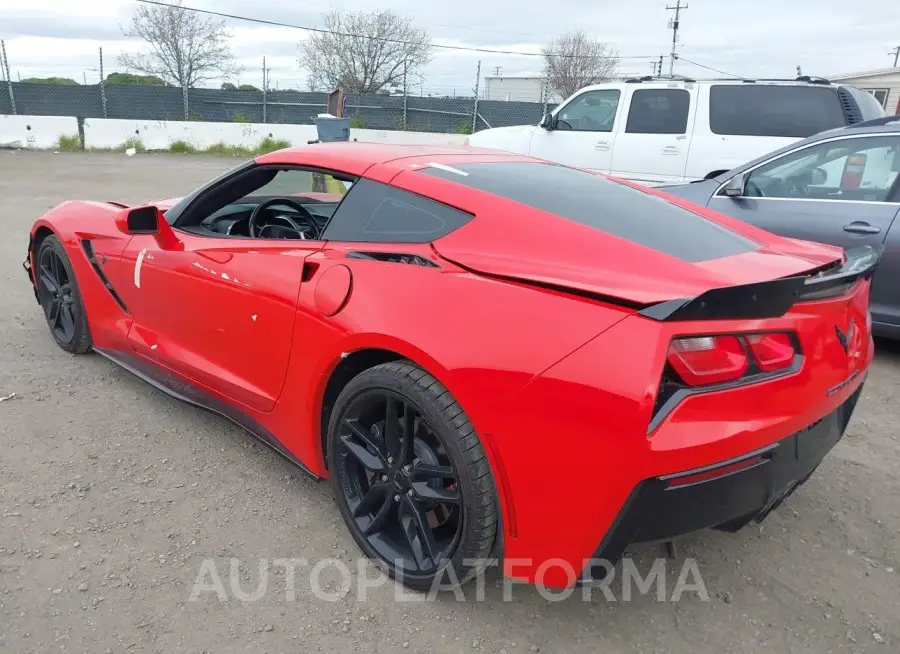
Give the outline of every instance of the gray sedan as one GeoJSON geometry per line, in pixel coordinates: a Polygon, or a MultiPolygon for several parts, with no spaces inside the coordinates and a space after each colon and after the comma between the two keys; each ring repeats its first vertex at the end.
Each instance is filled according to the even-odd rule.
{"type": "Polygon", "coordinates": [[[884,254],[874,277],[871,296],[871,310],[875,334],[900,340],[900,218],[900,116],[892,116],[824,132],[776,151],[714,178],[689,184],[659,187],[663,190],[783,236],[837,245],[846,248],[876,243],[884,245],[884,254]]]}

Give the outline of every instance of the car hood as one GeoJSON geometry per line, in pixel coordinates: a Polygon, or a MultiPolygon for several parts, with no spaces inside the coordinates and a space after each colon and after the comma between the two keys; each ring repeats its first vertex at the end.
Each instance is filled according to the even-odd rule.
{"type": "Polygon", "coordinates": [[[674,195],[705,206],[712,197],[716,190],[722,182],[721,178],[713,178],[692,183],[672,185],[663,185],[654,187],[658,190],[669,194],[674,195]]]}
{"type": "Polygon", "coordinates": [[[781,278],[810,274],[844,260],[843,249],[831,246],[780,237],[682,200],[671,198],[672,202],[709,218],[755,242],[759,248],[740,254],[701,261],[688,261],[565,219],[553,220],[551,228],[537,234],[516,228],[515,216],[511,214],[509,226],[500,233],[477,218],[462,228],[434,242],[433,247],[440,256],[470,271],[488,276],[616,299],[632,304],[645,306],[674,299],[691,298],[713,289],[769,281],[781,278]]]}
{"type": "Polygon", "coordinates": [[[478,147],[496,148],[504,144],[516,145],[523,139],[529,139],[535,129],[535,125],[519,125],[494,128],[478,131],[468,137],[467,141],[468,145],[478,147]]]}

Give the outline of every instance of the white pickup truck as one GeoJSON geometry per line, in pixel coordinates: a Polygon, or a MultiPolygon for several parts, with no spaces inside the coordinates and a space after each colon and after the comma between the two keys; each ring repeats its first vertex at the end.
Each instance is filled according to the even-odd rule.
{"type": "Polygon", "coordinates": [[[576,92],[543,118],[539,125],[503,127],[479,131],[468,138],[469,145],[515,152],[601,172],[652,185],[708,179],[748,161],[822,131],[884,116],[885,111],[870,93],[823,79],[802,77],[795,80],[690,80],[646,78],[588,86],[576,92]]]}

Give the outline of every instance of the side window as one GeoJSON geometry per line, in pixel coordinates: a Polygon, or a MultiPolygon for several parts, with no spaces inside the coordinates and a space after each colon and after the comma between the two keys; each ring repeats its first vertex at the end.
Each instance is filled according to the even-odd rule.
{"type": "Polygon", "coordinates": [[[394,187],[367,179],[360,179],[347,194],[327,226],[321,239],[333,241],[383,243],[426,243],[446,235],[474,219],[472,215],[440,203],[394,187]]]}
{"type": "Polygon", "coordinates": [[[890,90],[886,88],[879,88],[875,89],[867,88],[862,90],[867,92],[871,94],[878,102],[883,108],[887,108],[887,100],[890,90]]]}
{"type": "Polygon", "coordinates": [[[664,134],[686,134],[690,102],[690,94],[687,90],[679,89],[644,89],[633,92],[625,133],[664,134]]]}
{"type": "Polygon", "coordinates": [[[774,159],[751,172],[744,192],[746,196],[756,197],[831,200],[885,201],[900,172],[900,136],[880,136],[864,138],[850,138],[818,144],[774,159]]]}
{"type": "Polygon", "coordinates": [[[607,89],[590,91],[581,94],[574,98],[557,113],[557,128],[561,130],[611,132],[613,128],[620,97],[620,90],[607,89]]]}

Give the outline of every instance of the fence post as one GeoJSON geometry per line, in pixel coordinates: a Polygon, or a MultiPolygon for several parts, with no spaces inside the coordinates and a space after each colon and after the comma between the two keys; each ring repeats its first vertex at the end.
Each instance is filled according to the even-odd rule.
{"type": "Polygon", "coordinates": [[[472,127],[471,133],[473,134],[476,132],[478,115],[479,92],[480,88],[480,80],[481,60],[478,61],[477,72],[476,85],[474,90],[475,94],[473,114],[472,127]]]}
{"type": "Polygon", "coordinates": [[[5,41],[0,40],[0,54],[2,54],[2,58],[0,58],[0,65],[3,69],[7,83],[8,91],[10,99],[11,109],[13,115],[17,114],[15,99],[9,68],[8,59],[5,47],[5,41]]]}
{"type": "Polygon", "coordinates": [[[262,70],[263,74],[262,97],[262,122],[265,123],[267,122],[267,84],[268,80],[267,75],[266,61],[266,57],[264,55],[263,60],[262,70]]]}
{"type": "Polygon", "coordinates": [[[183,99],[183,103],[184,119],[185,121],[189,120],[189,108],[188,87],[186,81],[182,81],[183,99]]]}
{"type": "Polygon", "coordinates": [[[543,109],[541,118],[548,113],[549,86],[549,80],[545,80],[542,86],[542,93],[543,109]]]}
{"type": "Polygon", "coordinates": [[[103,55],[102,46],[99,49],[99,55],[100,85],[99,83],[101,97],[102,109],[104,119],[108,118],[107,105],[107,101],[105,89],[104,69],[103,60],[103,55]]]}
{"type": "Polygon", "coordinates": [[[408,132],[408,101],[407,68],[407,62],[404,61],[403,93],[403,130],[408,132]]]}

